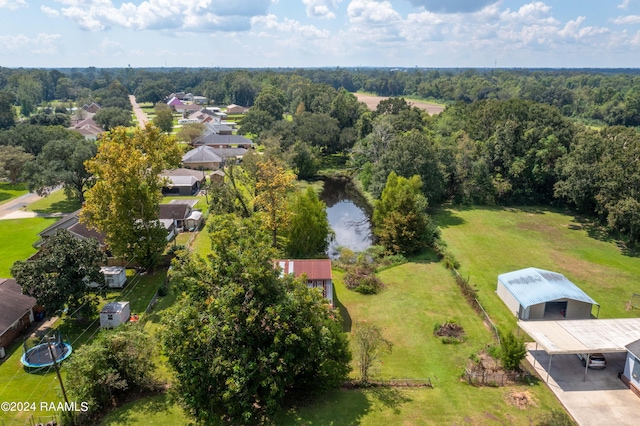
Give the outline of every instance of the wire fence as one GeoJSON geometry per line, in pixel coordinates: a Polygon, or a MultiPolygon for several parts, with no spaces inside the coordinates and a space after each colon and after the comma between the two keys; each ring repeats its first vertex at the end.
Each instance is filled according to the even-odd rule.
{"type": "Polygon", "coordinates": [[[531,375],[527,372],[495,371],[479,369],[481,370],[472,370],[466,367],[464,375],[464,379],[471,385],[482,386],[499,387],[517,383],[525,382],[527,377],[531,375]]]}

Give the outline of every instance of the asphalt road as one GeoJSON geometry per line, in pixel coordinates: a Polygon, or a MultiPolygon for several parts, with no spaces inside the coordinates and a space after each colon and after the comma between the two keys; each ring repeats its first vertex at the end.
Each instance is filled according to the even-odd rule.
{"type": "Polygon", "coordinates": [[[148,122],[149,121],[147,116],[137,103],[136,98],[134,95],[129,95],[129,99],[138,122],[139,127],[144,128],[148,122]]]}

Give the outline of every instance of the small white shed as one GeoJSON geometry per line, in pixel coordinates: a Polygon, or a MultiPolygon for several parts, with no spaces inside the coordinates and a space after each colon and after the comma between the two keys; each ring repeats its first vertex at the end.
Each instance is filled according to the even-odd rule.
{"type": "Polygon", "coordinates": [[[105,281],[108,288],[123,288],[126,282],[126,271],[125,267],[119,266],[104,266],[106,267],[101,267],[101,271],[105,277],[105,281]]]}
{"type": "Polygon", "coordinates": [[[129,302],[112,302],[107,304],[106,304],[100,313],[100,328],[113,328],[129,321],[131,315],[129,302]]]}

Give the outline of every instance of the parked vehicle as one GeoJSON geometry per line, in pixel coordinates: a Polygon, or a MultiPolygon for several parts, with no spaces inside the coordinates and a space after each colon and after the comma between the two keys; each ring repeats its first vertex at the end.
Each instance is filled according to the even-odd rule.
{"type": "MultiPolygon", "coordinates": [[[[604,355],[601,353],[593,353],[588,355],[589,363],[588,368],[597,369],[602,369],[606,367],[606,361],[604,355]]],[[[578,358],[582,361],[582,365],[586,367],[587,354],[577,354],[578,358]]]]}

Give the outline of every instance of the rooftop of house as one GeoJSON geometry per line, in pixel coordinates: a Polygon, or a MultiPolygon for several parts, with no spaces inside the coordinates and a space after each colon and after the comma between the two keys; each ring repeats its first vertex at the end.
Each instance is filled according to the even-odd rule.
{"type": "Polygon", "coordinates": [[[36,299],[22,293],[22,287],[17,283],[15,279],[0,278],[0,333],[2,333],[19,319],[31,308],[36,306],[36,299]]]}

